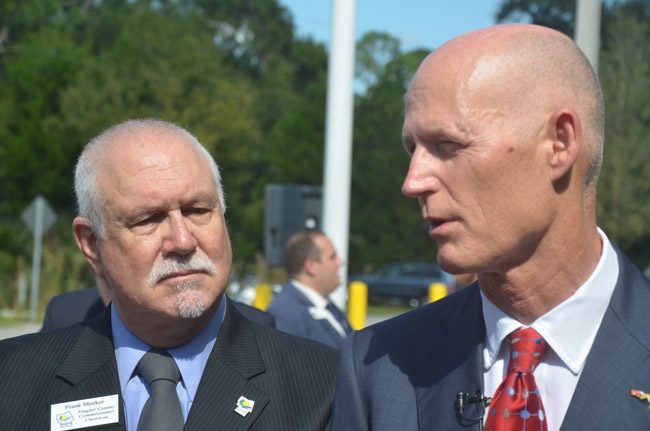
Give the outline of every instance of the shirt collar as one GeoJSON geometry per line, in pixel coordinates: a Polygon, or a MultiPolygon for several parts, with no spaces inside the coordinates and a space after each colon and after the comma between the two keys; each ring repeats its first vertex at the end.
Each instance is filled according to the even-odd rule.
{"type": "MultiPolygon", "coordinates": [[[[190,400],[193,401],[205,366],[215,343],[226,313],[226,296],[222,295],[218,308],[208,324],[200,333],[187,343],[176,348],[168,349],[168,353],[173,357],[179,369],[183,383],[188,393],[190,400]]],[[[122,393],[124,393],[127,384],[134,374],[135,369],[142,356],[152,348],[132,333],[121,320],[115,308],[111,305],[111,316],[113,339],[120,383],[122,393]]]]}
{"type": "MultiPolygon", "coordinates": [[[[598,228],[603,247],[603,251],[596,267],[590,276],[573,295],[540,317],[529,326],[538,331],[561,360],[575,375],[579,374],[583,367],[617,282],[619,269],[616,253],[604,232],[598,228]]],[[[509,333],[525,325],[507,315],[497,307],[481,292],[483,313],[486,329],[486,344],[484,350],[484,369],[490,369],[498,357],[502,342],[509,333]]]]}
{"type": "Polygon", "coordinates": [[[312,288],[292,278],[290,281],[298,291],[304,295],[316,308],[321,309],[325,309],[329,301],[321,295],[312,288]]]}

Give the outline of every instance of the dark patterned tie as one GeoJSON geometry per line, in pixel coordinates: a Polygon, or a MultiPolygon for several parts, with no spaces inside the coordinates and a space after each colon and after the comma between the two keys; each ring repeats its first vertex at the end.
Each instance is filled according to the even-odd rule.
{"type": "Polygon", "coordinates": [[[136,367],[136,372],[150,384],[151,394],[144,406],[139,419],[137,431],[182,431],[184,424],[182,409],[176,389],[180,377],[180,373],[174,360],[166,351],[158,350],[151,350],[144,355],[136,367]]]}
{"type": "Polygon", "coordinates": [[[328,301],[326,307],[328,311],[332,314],[342,327],[346,335],[348,335],[353,331],[347,319],[341,310],[336,306],[332,303],[328,301]]]}
{"type": "Polygon", "coordinates": [[[543,338],[532,328],[524,328],[512,332],[507,338],[510,344],[510,356],[507,375],[496,391],[490,406],[486,426],[486,431],[547,431],[547,420],[533,372],[548,347],[543,338]]]}

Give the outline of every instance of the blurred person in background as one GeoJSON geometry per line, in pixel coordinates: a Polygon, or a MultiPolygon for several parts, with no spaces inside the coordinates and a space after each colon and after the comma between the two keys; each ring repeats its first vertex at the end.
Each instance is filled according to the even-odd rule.
{"type": "Polygon", "coordinates": [[[294,335],[314,340],[340,349],[344,339],[353,331],[343,312],[327,298],[337,287],[341,281],[339,272],[343,263],[337,253],[331,240],[320,230],[303,230],[290,237],[285,248],[285,268],[290,280],[275,297],[267,310],[276,319],[276,328],[294,335]]]}

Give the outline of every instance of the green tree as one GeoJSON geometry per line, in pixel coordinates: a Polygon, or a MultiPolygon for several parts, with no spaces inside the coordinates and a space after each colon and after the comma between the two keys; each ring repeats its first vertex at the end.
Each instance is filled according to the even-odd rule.
{"type": "MultiPolygon", "coordinates": [[[[379,51],[380,59],[367,62],[372,66],[375,84],[367,88],[365,93],[356,99],[355,114],[350,231],[350,270],[355,272],[368,270],[391,261],[415,260],[422,261],[435,261],[435,245],[428,237],[415,200],[401,194],[401,185],[408,168],[408,157],[401,145],[401,132],[403,117],[403,97],[412,76],[417,66],[427,53],[424,49],[404,54],[391,47],[388,51],[379,51]],[[385,52],[392,52],[394,56],[386,61],[385,52]],[[384,67],[373,67],[385,63],[384,67]]],[[[399,46],[398,42],[387,35],[382,35],[382,45],[390,47],[399,46]]]]}
{"type": "MultiPolygon", "coordinates": [[[[324,45],[295,37],[291,15],[275,0],[230,0],[218,2],[203,0],[131,0],[64,2],[52,0],[0,1],[0,141],[0,285],[10,287],[19,260],[28,261],[32,240],[17,216],[37,192],[45,195],[60,216],[56,231],[48,235],[46,248],[55,244],[61,256],[58,262],[76,262],[69,227],[73,213],[72,172],[78,153],[87,140],[109,125],[130,117],[156,117],[173,121],[192,130],[216,157],[222,170],[228,205],[227,217],[236,259],[253,263],[256,252],[262,249],[263,186],[271,180],[321,182],[326,56],[324,45]]],[[[75,284],[53,273],[43,281],[64,289],[75,284]]]]}
{"type": "Polygon", "coordinates": [[[604,90],[605,103],[607,110],[605,152],[602,172],[599,184],[598,210],[600,223],[613,241],[617,243],[628,252],[638,265],[645,267],[650,261],[650,188],[650,106],[648,100],[650,93],[650,24],[626,13],[620,13],[612,23],[608,37],[610,42],[608,49],[603,51],[600,63],[600,76],[604,90]]]}
{"type": "MultiPolygon", "coordinates": [[[[528,22],[552,28],[562,32],[570,37],[574,37],[575,27],[576,1],[558,0],[505,0],[501,5],[495,16],[497,22],[528,22]]],[[[616,20],[617,15],[622,13],[637,17],[640,21],[650,19],[650,0],[614,0],[602,2],[601,33],[601,44],[607,47],[609,35],[613,32],[609,31],[610,23],[616,20]]]]}
{"type": "Polygon", "coordinates": [[[356,77],[366,88],[375,85],[385,70],[387,65],[401,55],[399,40],[383,32],[368,32],[362,36],[356,47],[356,69],[355,73],[356,77]]]}

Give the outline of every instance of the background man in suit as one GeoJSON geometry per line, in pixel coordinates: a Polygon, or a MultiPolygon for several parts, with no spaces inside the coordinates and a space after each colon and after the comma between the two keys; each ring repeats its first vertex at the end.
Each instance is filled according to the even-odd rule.
{"type": "MultiPolygon", "coordinates": [[[[78,290],[62,293],[53,297],[48,303],[45,310],[43,324],[41,331],[48,331],[88,320],[102,313],[111,300],[110,291],[101,278],[95,277],[96,286],[78,290]]],[[[275,328],[275,320],[273,316],[256,308],[240,302],[232,301],[233,304],[243,316],[254,322],[275,328]]]]}
{"type": "Polygon", "coordinates": [[[112,305],[96,319],[50,332],[28,335],[0,342],[1,418],[2,428],[28,430],[63,429],[75,421],[112,430],[181,430],[205,430],[222,429],[235,430],[322,429],[327,426],[338,354],[335,350],[245,320],[224,294],[231,270],[231,248],[224,218],[225,206],[218,168],[208,151],[188,131],[167,122],[152,120],[133,120],[114,126],[91,141],[83,150],[74,175],[79,214],[72,223],[76,242],[98,277],[111,289],[112,305]]]}
{"type": "Polygon", "coordinates": [[[333,347],[340,348],[344,339],[352,331],[346,316],[327,298],[340,283],[339,271],[342,263],[331,241],[323,232],[316,230],[304,230],[295,234],[288,240],[285,250],[285,268],[290,280],[272,302],[267,311],[275,317],[277,329],[296,335],[318,341],[333,347]]]}
{"type": "Polygon", "coordinates": [[[96,286],[68,292],[62,293],[53,297],[48,303],[45,310],[43,324],[41,331],[48,331],[81,322],[95,317],[102,313],[111,300],[110,291],[101,278],[97,277],[95,279],[96,286]]]}
{"type": "Polygon", "coordinates": [[[518,421],[527,421],[525,429],[578,430],[650,429],[648,404],[630,396],[630,389],[650,389],[650,285],[643,275],[615,248],[596,224],[596,185],[602,159],[604,111],[600,84],[587,60],[572,40],[553,30],[533,25],[502,25],[468,33],[441,46],[422,62],[411,83],[406,98],[403,144],[411,160],[403,186],[404,194],[417,198],[430,237],[436,241],[438,262],[451,273],[478,273],[478,282],[442,300],[357,333],[345,344],[334,409],[334,430],[431,430],[480,429],[483,411],[480,396],[494,397],[486,414],[487,429],[508,430],[518,421]],[[523,391],[507,384],[498,389],[503,381],[525,381],[534,391],[523,391]],[[510,401],[518,401],[527,411],[503,409],[510,401]],[[524,345],[531,349],[525,355],[519,348],[524,345]]]}

